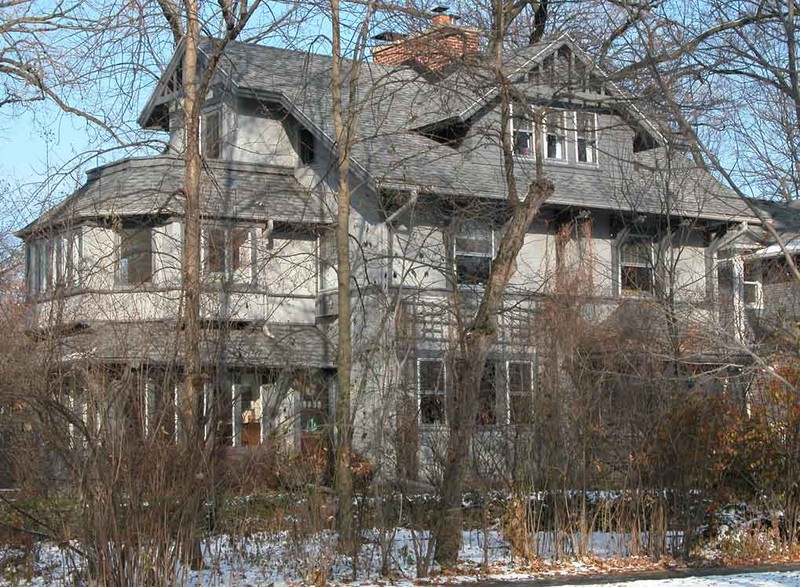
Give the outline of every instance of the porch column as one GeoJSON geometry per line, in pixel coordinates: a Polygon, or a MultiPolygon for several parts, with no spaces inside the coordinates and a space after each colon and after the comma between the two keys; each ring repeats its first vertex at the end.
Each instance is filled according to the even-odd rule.
{"type": "Polygon", "coordinates": [[[204,440],[210,439],[213,431],[213,417],[214,385],[207,381],[203,386],[203,409],[204,433],[204,440]]]}
{"type": "Polygon", "coordinates": [[[177,445],[180,441],[180,434],[181,430],[180,417],[181,416],[180,409],[180,399],[182,388],[181,383],[176,383],[173,389],[174,418],[174,440],[177,445]]]}

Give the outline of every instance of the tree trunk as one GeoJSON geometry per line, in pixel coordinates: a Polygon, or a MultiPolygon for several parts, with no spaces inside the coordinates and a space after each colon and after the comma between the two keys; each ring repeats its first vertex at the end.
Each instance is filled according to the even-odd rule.
{"type": "MultiPolygon", "coordinates": [[[[200,187],[201,161],[199,132],[201,97],[198,92],[198,75],[197,64],[199,37],[198,6],[197,0],[186,0],[186,23],[185,50],[183,63],[185,144],[184,154],[185,174],[183,193],[185,200],[185,219],[182,267],[184,300],[183,316],[184,354],[184,379],[179,406],[181,430],[180,441],[183,455],[187,463],[193,463],[190,470],[196,470],[204,453],[197,409],[198,400],[203,388],[202,366],[199,354],[200,323],[200,187]]],[[[198,491],[184,497],[192,501],[193,508],[187,503],[187,520],[182,536],[181,552],[184,559],[192,568],[198,568],[202,564],[199,541],[202,500],[198,491]]]]}
{"type": "Polygon", "coordinates": [[[461,540],[462,520],[461,498],[468,468],[471,444],[474,436],[478,407],[477,400],[486,359],[496,336],[498,315],[502,308],[503,296],[507,285],[516,270],[516,258],[524,242],[524,236],[543,202],[553,193],[554,185],[548,180],[537,180],[530,185],[525,201],[514,204],[512,218],[501,241],[477,314],[462,338],[460,352],[462,361],[456,371],[454,393],[451,399],[450,424],[439,519],[435,529],[436,559],[444,568],[456,563],[461,540]]]}
{"type": "Polygon", "coordinates": [[[353,520],[353,487],[350,464],[351,450],[351,382],[352,360],[351,319],[349,224],[350,218],[350,189],[349,180],[350,122],[345,122],[343,113],[340,24],[338,0],[331,0],[332,34],[332,85],[333,117],[336,146],[338,182],[337,189],[337,219],[336,234],[337,256],[338,327],[337,376],[337,392],[334,428],[336,446],[335,457],[334,486],[337,499],[336,523],[339,534],[339,550],[344,553],[352,552],[354,543],[353,520]]]}

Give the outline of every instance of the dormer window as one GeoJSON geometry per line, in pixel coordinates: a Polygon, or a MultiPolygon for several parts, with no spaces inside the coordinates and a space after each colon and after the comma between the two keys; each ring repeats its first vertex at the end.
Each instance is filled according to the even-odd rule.
{"type": "Polygon", "coordinates": [[[120,241],[117,277],[119,285],[126,286],[142,285],[151,281],[153,271],[152,256],[153,251],[152,244],[152,230],[148,227],[138,227],[129,229],[123,229],[118,232],[120,241]]]}
{"type": "Polygon", "coordinates": [[[597,159],[596,132],[596,114],[587,112],[576,112],[576,146],[577,150],[576,157],[577,161],[583,163],[595,163],[597,159]]]}
{"type": "Polygon", "coordinates": [[[552,160],[563,160],[567,157],[565,148],[566,138],[565,113],[562,111],[549,111],[545,117],[544,139],[545,153],[545,158],[552,160]]]}

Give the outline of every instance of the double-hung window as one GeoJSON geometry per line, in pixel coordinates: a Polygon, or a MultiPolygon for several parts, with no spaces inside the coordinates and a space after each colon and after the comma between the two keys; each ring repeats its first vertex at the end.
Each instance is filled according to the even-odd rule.
{"type": "Polygon", "coordinates": [[[509,422],[514,425],[526,425],[531,423],[533,412],[533,363],[526,361],[507,361],[507,371],[508,396],[509,408],[509,422]]]}
{"type": "Polygon", "coordinates": [[[652,237],[646,235],[627,233],[622,239],[619,245],[620,291],[624,294],[652,293],[654,289],[653,242],[652,237]]]}
{"type": "Polygon", "coordinates": [[[454,239],[454,256],[456,276],[459,283],[472,285],[485,283],[489,277],[494,250],[494,236],[492,227],[484,223],[472,222],[467,222],[459,226],[454,239]]]}
{"type": "Polygon", "coordinates": [[[514,154],[521,157],[534,157],[534,126],[532,120],[521,113],[512,115],[511,124],[511,130],[514,154]]]}
{"type": "Polygon", "coordinates": [[[544,136],[545,159],[554,160],[566,160],[566,148],[565,150],[566,138],[565,111],[551,110],[545,115],[544,136]]]}
{"type": "Polygon", "coordinates": [[[445,424],[446,420],[445,365],[444,361],[440,359],[417,359],[417,380],[419,404],[419,418],[420,424],[427,425],[445,424]]]}
{"type": "Polygon", "coordinates": [[[597,128],[596,121],[596,114],[589,112],[576,112],[576,147],[577,151],[576,156],[577,161],[581,163],[596,163],[597,159],[597,155],[596,132],[597,128]]]}
{"type": "Polygon", "coordinates": [[[119,239],[118,284],[123,286],[142,285],[151,281],[153,270],[152,259],[153,255],[152,240],[152,230],[148,227],[137,227],[118,231],[119,239]]]}

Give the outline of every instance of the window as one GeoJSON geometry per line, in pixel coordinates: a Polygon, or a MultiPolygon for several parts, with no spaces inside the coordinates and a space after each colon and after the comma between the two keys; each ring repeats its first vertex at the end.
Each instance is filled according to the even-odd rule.
{"type": "Polygon", "coordinates": [[[576,112],[576,133],[577,161],[584,163],[595,163],[597,159],[596,150],[596,117],[594,113],[582,112],[576,112]]]}
{"type": "Polygon", "coordinates": [[[565,147],[565,119],[563,111],[549,111],[545,117],[544,141],[545,145],[545,155],[546,159],[562,160],[566,158],[565,147]]]}
{"type": "Polygon", "coordinates": [[[652,255],[652,240],[647,236],[628,234],[623,239],[619,246],[620,282],[621,293],[639,293],[643,292],[652,293],[654,289],[652,255]]]}
{"type": "Polygon", "coordinates": [[[466,284],[479,284],[484,283],[488,280],[494,251],[493,232],[491,227],[475,223],[465,223],[459,229],[455,237],[455,245],[454,249],[456,276],[459,283],[466,284]]]}
{"type": "Polygon", "coordinates": [[[445,420],[445,374],[444,361],[437,359],[419,359],[417,363],[417,376],[419,403],[419,413],[420,423],[424,425],[444,424],[445,420]]]}
{"type": "Polygon", "coordinates": [[[251,232],[249,228],[237,228],[211,227],[206,230],[205,257],[205,263],[206,271],[211,274],[219,274],[226,278],[232,277],[244,281],[251,279],[252,253],[252,247],[251,232]]]}
{"type": "Polygon", "coordinates": [[[512,425],[526,425],[531,423],[533,412],[533,364],[529,362],[508,361],[507,366],[507,372],[509,407],[509,420],[512,425]]]}
{"type": "Polygon", "coordinates": [[[762,275],[761,264],[757,262],[746,262],[744,265],[743,298],[746,307],[752,309],[758,309],[763,306],[762,275]]]}
{"type": "Polygon", "coordinates": [[[313,133],[302,127],[299,132],[298,143],[299,141],[299,156],[302,164],[307,165],[314,162],[315,152],[315,146],[313,133]]]}
{"type": "Polygon", "coordinates": [[[148,226],[130,229],[122,229],[119,233],[120,240],[118,274],[118,285],[140,285],[150,282],[153,273],[152,258],[152,231],[148,226]]]}
{"type": "Polygon", "coordinates": [[[531,120],[522,115],[512,116],[511,124],[513,147],[514,154],[523,157],[533,157],[534,153],[533,134],[533,124],[531,120]]]}
{"type": "Polygon", "coordinates": [[[36,283],[38,292],[45,292],[49,290],[51,286],[52,268],[52,244],[48,241],[42,240],[35,244],[36,252],[36,258],[37,274],[36,283]]]}
{"type": "Polygon", "coordinates": [[[209,159],[216,159],[220,158],[221,152],[221,117],[219,111],[214,111],[204,115],[202,119],[202,147],[203,155],[209,159]]]}

